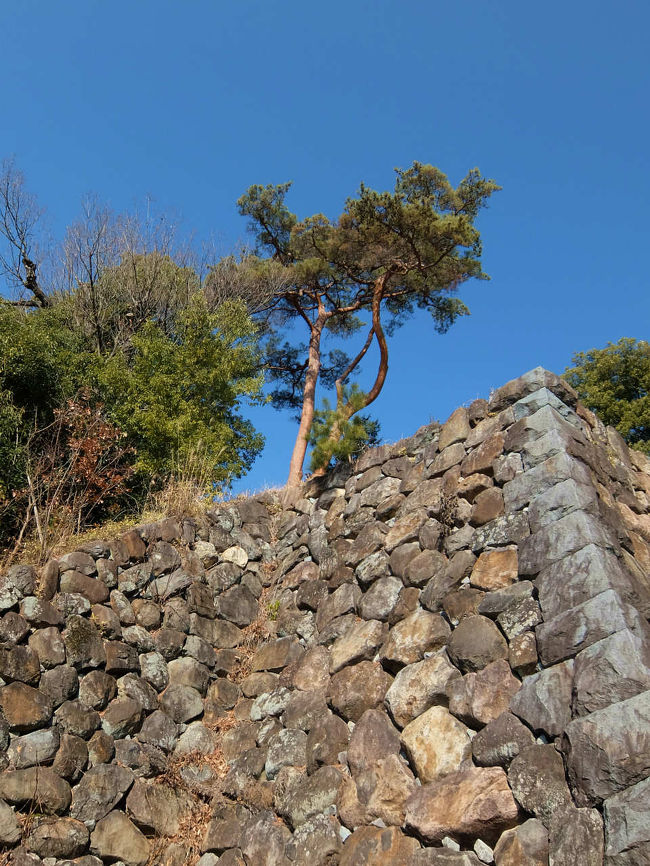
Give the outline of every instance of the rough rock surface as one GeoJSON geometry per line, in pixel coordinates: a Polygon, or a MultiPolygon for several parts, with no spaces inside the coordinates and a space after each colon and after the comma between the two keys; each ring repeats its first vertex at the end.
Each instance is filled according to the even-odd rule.
{"type": "Polygon", "coordinates": [[[160,520],[52,560],[40,569],[18,564],[0,572],[0,840],[12,866],[102,866],[159,863],[163,866],[440,866],[569,866],[619,866],[650,862],[647,813],[650,773],[650,462],[586,410],[562,379],[538,368],[453,414],[444,425],[430,424],[401,442],[374,449],[299,489],[220,503],[200,515],[160,520]]]}

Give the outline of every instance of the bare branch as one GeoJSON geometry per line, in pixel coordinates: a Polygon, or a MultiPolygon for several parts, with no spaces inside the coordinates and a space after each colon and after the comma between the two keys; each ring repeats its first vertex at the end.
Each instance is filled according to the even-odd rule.
{"type": "Polygon", "coordinates": [[[12,289],[27,290],[40,308],[50,306],[51,302],[40,286],[37,276],[38,265],[35,260],[35,229],[43,213],[34,196],[26,190],[23,174],[16,168],[13,159],[4,159],[0,171],[0,239],[5,240],[0,245],[0,273],[5,276],[12,289]]]}

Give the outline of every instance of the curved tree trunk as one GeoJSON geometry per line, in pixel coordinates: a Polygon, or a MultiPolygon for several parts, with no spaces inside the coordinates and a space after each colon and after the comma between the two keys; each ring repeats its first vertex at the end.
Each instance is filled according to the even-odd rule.
{"type": "MultiPolygon", "coordinates": [[[[386,273],[376,282],[372,306],[372,326],[365,344],[360,352],[336,382],[337,400],[337,411],[346,422],[354,415],[371,404],[379,395],[383,387],[388,371],[388,347],[381,321],[381,306],[384,288],[390,273],[386,273]],[[343,387],[345,380],[362,359],[368,350],[373,336],[377,339],[380,355],[379,365],[376,377],[372,387],[366,395],[363,405],[354,409],[350,403],[342,405],[344,391],[343,387]]],[[[330,458],[341,436],[341,431],[338,422],[334,422],[328,440],[330,448],[330,458]]],[[[327,470],[327,465],[313,472],[315,476],[323,476],[327,470]]]]}
{"type": "Polygon", "coordinates": [[[299,427],[291,458],[287,487],[292,488],[298,487],[302,482],[303,467],[309,436],[312,426],[315,409],[315,400],[316,388],[321,366],[321,358],[320,347],[322,332],[326,319],[324,315],[319,315],[316,323],[311,326],[311,333],[309,345],[308,364],[306,372],[301,414],[299,427]]]}

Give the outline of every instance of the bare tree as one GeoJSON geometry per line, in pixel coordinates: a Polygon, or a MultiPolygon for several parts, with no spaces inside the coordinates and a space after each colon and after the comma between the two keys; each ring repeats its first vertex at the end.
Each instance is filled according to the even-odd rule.
{"type": "Polygon", "coordinates": [[[105,341],[106,324],[111,314],[111,298],[107,296],[100,282],[106,270],[119,264],[120,256],[120,221],[110,209],[101,203],[96,195],[88,195],[82,198],[80,219],[68,227],[62,247],[64,287],[74,298],[74,308],[80,325],[89,329],[93,333],[98,353],[103,354],[106,348],[105,341]]]}
{"type": "Polygon", "coordinates": [[[42,288],[39,281],[37,256],[35,250],[35,240],[36,228],[44,212],[39,206],[35,197],[26,189],[23,174],[17,169],[13,159],[3,159],[0,171],[0,237],[3,241],[0,245],[0,271],[12,288],[28,292],[30,296],[9,302],[19,306],[36,307],[47,307],[51,305],[51,301],[42,288]]]}
{"type": "Polygon", "coordinates": [[[149,199],[144,207],[125,214],[116,214],[92,195],[83,199],[81,218],[68,229],[63,247],[63,287],[67,290],[75,320],[93,341],[97,352],[104,355],[128,344],[132,336],[146,320],[154,319],[166,333],[171,328],[179,310],[186,306],[191,296],[200,286],[194,267],[191,247],[177,243],[177,225],[174,220],[153,210],[149,199]]]}

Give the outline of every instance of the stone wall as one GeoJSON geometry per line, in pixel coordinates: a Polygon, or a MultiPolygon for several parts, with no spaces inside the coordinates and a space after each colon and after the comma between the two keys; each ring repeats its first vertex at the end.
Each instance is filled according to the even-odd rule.
{"type": "Polygon", "coordinates": [[[271,495],[231,502],[196,520],[168,519],[67,555],[40,570],[16,565],[0,578],[0,852],[0,863],[99,866],[103,863],[222,866],[467,866],[495,862],[499,866],[588,866],[650,863],[650,669],[647,617],[650,612],[650,464],[580,405],[564,381],[539,368],[408,439],[369,451],[358,462],[305,485],[298,497],[271,495]]]}

